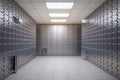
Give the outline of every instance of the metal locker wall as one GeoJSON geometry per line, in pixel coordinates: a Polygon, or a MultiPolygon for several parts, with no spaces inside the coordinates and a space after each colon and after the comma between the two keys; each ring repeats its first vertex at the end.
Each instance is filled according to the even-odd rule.
{"type": "Polygon", "coordinates": [[[87,60],[96,65],[107,72],[116,77],[119,79],[120,79],[120,55],[119,42],[120,42],[119,38],[120,34],[119,35],[120,29],[120,11],[120,0],[107,0],[104,4],[99,7],[99,8],[86,18],[87,20],[88,18],[89,23],[85,24],[82,25],[82,50],[85,50],[87,55],[87,60]]]}
{"type": "Polygon", "coordinates": [[[17,67],[18,69],[28,62],[30,60],[36,55],[36,25],[34,21],[14,0],[0,0],[0,80],[4,79],[7,76],[11,74],[11,67],[14,65],[10,62],[9,58],[13,56],[16,56],[17,58],[17,67]],[[16,23],[13,19],[13,17],[15,17],[19,19],[22,19],[23,22],[19,23],[16,23]]]}

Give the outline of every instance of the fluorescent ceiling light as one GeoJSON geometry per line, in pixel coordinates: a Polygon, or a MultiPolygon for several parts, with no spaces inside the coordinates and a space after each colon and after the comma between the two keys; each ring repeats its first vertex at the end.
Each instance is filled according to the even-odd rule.
{"type": "Polygon", "coordinates": [[[68,20],[64,19],[51,19],[51,22],[66,22],[68,20]]]}
{"type": "Polygon", "coordinates": [[[18,22],[23,23],[23,20],[21,19],[18,20],[20,21],[18,22]]]}
{"type": "Polygon", "coordinates": [[[49,13],[49,16],[52,17],[68,17],[69,15],[69,13],[49,13]]]}
{"type": "Polygon", "coordinates": [[[74,3],[75,2],[46,2],[47,8],[50,9],[71,9],[73,7],[74,3]]]}
{"type": "Polygon", "coordinates": [[[87,23],[87,20],[82,20],[82,23],[87,23]]]}

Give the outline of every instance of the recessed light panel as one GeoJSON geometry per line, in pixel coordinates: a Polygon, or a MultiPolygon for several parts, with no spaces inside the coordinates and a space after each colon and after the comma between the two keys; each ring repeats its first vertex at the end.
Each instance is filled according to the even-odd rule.
{"type": "Polygon", "coordinates": [[[82,20],[82,23],[87,23],[87,20],[83,19],[85,20],[82,20]]]}
{"type": "Polygon", "coordinates": [[[74,3],[75,2],[46,2],[47,8],[50,9],[71,9],[73,7],[74,3]]]}
{"type": "Polygon", "coordinates": [[[64,19],[51,19],[51,22],[66,22],[68,20],[64,19]]]}
{"type": "Polygon", "coordinates": [[[52,17],[68,17],[69,15],[69,13],[49,13],[49,16],[52,17]]]}

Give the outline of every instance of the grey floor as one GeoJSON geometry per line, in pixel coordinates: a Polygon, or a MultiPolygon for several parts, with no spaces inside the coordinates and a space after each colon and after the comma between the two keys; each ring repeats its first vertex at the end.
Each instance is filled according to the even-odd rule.
{"type": "Polygon", "coordinates": [[[6,79],[4,80],[118,80],[116,79],[102,70],[98,68],[92,64],[85,60],[83,60],[78,56],[49,56],[47,57],[37,57],[30,62],[19,70],[17,73],[10,76],[6,79]]]}

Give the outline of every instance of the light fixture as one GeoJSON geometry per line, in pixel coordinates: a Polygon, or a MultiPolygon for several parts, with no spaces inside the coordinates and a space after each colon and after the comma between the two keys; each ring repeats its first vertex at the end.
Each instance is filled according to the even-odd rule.
{"type": "Polygon", "coordinates": [[[87,23],[87,20],[83,19],[82,22],[83,23],[87,23]]]}
{"type": "Polygon", "coordinates": [[[23,23],[23,20],[21,19],[18,20],[20,21],[18,22],[23,23]]]}
{"type": "Polygon", "coordinates": [[[52,17],[68,17],[69,15],[69,13],[49,13],[49,16],[52,17]]]}
{"type": "Polygon", "coordinates": [[[23,20],[17,17],[13,16],[12,21],[17,24],[19,23],[23,23],[23,20]]]}
{"type": "Polygon", "coordinates": [[[64,19],[51,19],[51,22],[66,22],[68,20],[64,19]]]}
{"type": "Polygon", "coordinates": [[[74,3],[75,2],[46,2],[47,8],[50,9],[71,9],[73,7],[74,3]]]}

